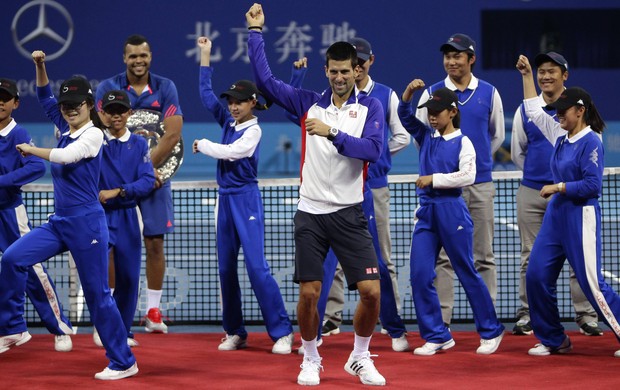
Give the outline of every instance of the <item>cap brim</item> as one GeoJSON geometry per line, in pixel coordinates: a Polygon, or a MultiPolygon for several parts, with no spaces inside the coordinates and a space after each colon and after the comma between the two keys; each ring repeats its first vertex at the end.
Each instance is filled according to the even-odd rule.
{"type": "Polygon", "coordinates": [[[357,53],[357,58],[362,60],[364,61],[368,61],[371,55],[370,54],[362,53],[357,53]]]}
{"type": "Polygon", "coordinates": [[[125,102],[115,101],[113,101],[102,105],[102,109],[104,110],[109,107],[115,105],[124,107],[128,109],[131,109],[131,106],[125,102]]]}
{"type": "Polygon", "coordinates": [[[451,49],[455,49],[458,51],[468,51],[466,52],[474,53],[474,52],[471,48],[462,46],[453,42],[449,43],[446,43],[441,46],[440,49],[441,52],[445,52],[451,50],[451,49]]]}
{"type": "Polygon", "coordinates": [[[417,107],[418,108],[427,108],[428,110],[435,111],[444,111],[442,110],[453,108],[453,106],[449,105],[447,106],[444,104],[435,100],[430,100],[417,107]]]}
{"type": "Polygon", "coordinates": [[[14,97],[17,97],[18,95],[14,93],[15,92],[7,88],[5,88],[0,86],[0,90],[7,92],[9,94],[14,97]]]}
{"type": "Polygon", "coordinates": [[[73,103],[78,104],[84,101],[91,96],[87,95],[66,95],[58,98],[58,103],[73,103]]]}
{"type": "Polygon", "coordinates": [[[545,109],[550,110],[559,110],[561,111],[566,110],[575,105],[577,105],[566,100],[561,100],[563,101],[557,101],[552,103],[545,106],[545,109]]]}
{"type": "Polygon", "coordinates": [[[232,90],[234,91],[226,91],[220,94],[220,98],[225,98],[230,97],[236,99],[240,101],[249,100],[255,98],[252,96],[248,96],[248,95],[232,90]]]}

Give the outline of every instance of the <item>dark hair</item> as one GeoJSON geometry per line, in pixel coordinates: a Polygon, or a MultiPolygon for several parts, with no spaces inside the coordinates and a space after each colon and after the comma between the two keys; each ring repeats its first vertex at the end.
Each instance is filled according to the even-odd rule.
{"type": "Polygon", "coordinates": [[[358,64],[357,52],[355,48],[352,44],[342,41],[333,43],[327,50],[326,55],[326,66],[329,66],[329,60],[339,61],[343,61],[350,60],[352,68],[355,69],[358,64]]]}
{"type": "Polygon", "coordinates": [[[455,129],[461,128],[460,127],[460,118],[461,120],[460,110],[457,109],[457,113],[452,119],[452,123],[455,129]]]}
{"type": "Polygon", "coordinates": [[[123,47],[123,51],[125,51],[126,46],[129,45],[136,46],[141,45],[145,43],[150,47],[150,44],[145,36],[138,34],[133,34],[135,35],[130,35],[126,40],[123,47]]]}
{"type": "Polygon", "coordinates": [[[96,109],[95,102],[93,97],[87,97],[85,101],[86,101],[86,104],[92,106],[92,107],[89,112],[90,120],[93,122],[94,126],[102,130],[103,131],[106,127],[104,123],[102,121],[96,109]]]}
{"type": "Polygon", "coordinates": [[[590,126],[592,130],[600,134],[601,134],[606,127],[606,125],[599,113],[593,102],[591,102],[589,107],[585,107],[586,111],[585,112],[585,123],[590,126]]]}

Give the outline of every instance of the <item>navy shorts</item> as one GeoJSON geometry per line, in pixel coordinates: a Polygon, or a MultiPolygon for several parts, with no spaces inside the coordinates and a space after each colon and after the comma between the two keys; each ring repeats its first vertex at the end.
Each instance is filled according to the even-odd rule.
{"type": "Polygon", "coordinates": [[[295,230],[295,269],[294,282],[307,281],[323,281],[323,263],[329,248],[331,247],[339,261],[345,274],[349,290],[356,290],[358,282],[365,280],[376,280],[380,279],[377,259],[371,236],[368,231],[368,223],[360,205],[356,205],[328,214],[312,214],[297,210],[294,218],[295,230]]]}
{"type": "Polygon", "coordinates": [[[143,225],[143,236],[157,236],[173,232],[174,228],[174,217],[172,193],[170,180],[160,188],[152,191],[147,197],[142,199],[139,204],[143,225]]]}

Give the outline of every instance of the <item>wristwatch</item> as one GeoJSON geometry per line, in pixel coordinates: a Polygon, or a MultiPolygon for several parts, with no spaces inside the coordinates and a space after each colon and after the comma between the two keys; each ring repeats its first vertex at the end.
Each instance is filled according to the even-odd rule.
{"type": "Polygon", "coordinates": [[[336,128],[333,127],[329,129],[327,137],[328,140],[333,141],[338,134],[339,132],[340,131],[336,128]]]}
{"type": "Polygon", "coordinates": [[[119,195],[121,198],[125,198],[126,196],[126,191],[124,187],[122,185],[120,188],[119,195]]]}

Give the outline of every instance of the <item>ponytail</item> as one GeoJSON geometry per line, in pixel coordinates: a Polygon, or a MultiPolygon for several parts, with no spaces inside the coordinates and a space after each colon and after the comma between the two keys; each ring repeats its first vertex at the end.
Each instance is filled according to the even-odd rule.
{"type": "Polygon", "coordinates": [[[592,101],[589,106],[590,107],[586,107],[585,119],[585,123],[590,126],[592,130],[600,134],[601,134],[606,127],[606,125],[592,101]]]}

